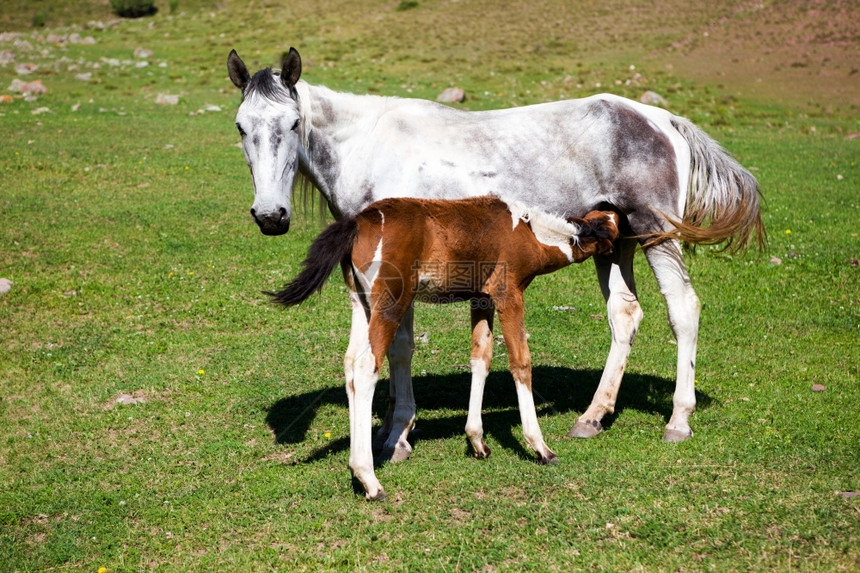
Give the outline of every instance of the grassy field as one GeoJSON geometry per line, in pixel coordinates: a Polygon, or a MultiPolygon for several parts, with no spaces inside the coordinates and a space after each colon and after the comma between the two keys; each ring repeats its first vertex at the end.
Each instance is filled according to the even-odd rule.
{"type": "MultiPolygon", "coordinates": [[[[635,2],[340,2],[326,0],[294,6],[265,2],[163,2],[154,18],[113,22],[106,4],[8,1],[0,13],[0,50],[15,56],[0,68],[0,112],[0,277],[14,282],[0,302],[0,571],[168,571],[309,570],[666,571],[745,570],[857,571],[860,567],[860,367],[860,282],[858,104],[855,28],[839,28],[826,46],[812,39],[795,53],[775,51],[766,94],[743,78],[744,57],[723,68],[690,71],[690,60],[722,61],[702,30],[740,30],[729,39],[748,52],[754,24],[770,39],[794,13],[801,24],[810,17],[798,3],[669,2],[660,10],[635,2]],[[738,258],[701,248],[689,266],[703,309],[697,366],[699,411],[691,418],[696,437],[676,446],[659,441],[671,410],[676,353],[661,297],[641,254],[636,269],[645,316],[616,408],[601,436],[588,442],[563,438],[595,390],[610,341],[602,300],[589,263],[538,279],[526,296],[540,422],[548,444],[562,459],[557,467],[539,467],[524,444],[503,347],[498,348],[485,399],[490,460],[470,459],[463,432],[468,398],[468,312],[464,306],[417,307],[414,370],[419,417],[411,460],[377,469],[390,499],[373,505],[356,493],[347,468],[349,427],[341,376],[350,320],[342,282],[335,280],[302,308],[274,309],[261,294],[294,276],[310,242],[324,224],[311,208],[297,216],[287,237],[263,237],[250,219],[251,185],[232,118],[240,97],[227,78],[224,60],[232,47],[254,68],[274,64],[291,44],[303,53],[306,80],[346,91],[432,98],[451,84],[466,89],[468,110],[512,106],[608,91],[635,98],[648,88],[665,96],[670,109],[699,123],[758,177],[766,198],[767,251],[738,258]],[[7,89],[14,79],[41,81],[48,91],[31,102],[7,89]],[[801,73],[820,87],[791,90],[801,73]],[[33,28],[35,10],[43,10],[47,28],[33,28]],[[15,69],[28,62],[38,67],[26,76],[15,69]]],[[[837,1],[840,18],[857,7],[837,1]]]]}

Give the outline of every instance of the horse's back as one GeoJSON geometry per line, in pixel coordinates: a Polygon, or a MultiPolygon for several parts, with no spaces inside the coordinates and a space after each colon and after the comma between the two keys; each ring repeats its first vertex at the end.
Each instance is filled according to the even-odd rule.
{"type": "Polygon", "coordinates": [[[378,157],[398,158],[387,180],[374,177],[376,197],[409,194],[424,197],[460,197],[492,194],[537,206],[560,215],[580,215],[605,202],[627,212],[640,211],[650,203],[669,213],[675,213],[688,164],[683,141],[671,125],[672,113],[606,93],[590,97],[491,111],[463,111],[422,100],[398,99],[389,105],[375,128],[375,143],[365,149],[367,164],[373,164],[378,157]]]}

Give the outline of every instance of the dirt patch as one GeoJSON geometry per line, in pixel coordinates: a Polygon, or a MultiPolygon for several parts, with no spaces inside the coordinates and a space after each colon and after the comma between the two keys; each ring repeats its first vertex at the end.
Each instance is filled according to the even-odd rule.
{"type": "Polygon", "coordinates": [[[673,44],[667,57],[680,75],[740,92],[745,95],[780,103],[816,107],[840,107],[855,108],[860,106],[860,4],[854,0],[785,0],[770,2],[754,1],[737,4],[731,11],[673,44]]]}

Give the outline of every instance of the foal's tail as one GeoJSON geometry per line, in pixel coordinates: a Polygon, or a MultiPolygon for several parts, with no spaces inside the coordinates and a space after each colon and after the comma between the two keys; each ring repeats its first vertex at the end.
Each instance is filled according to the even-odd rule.
{"type": "Polygon", "coordinates": [[[653,244],[668,238],[680,239],[685,245],[696,244],[711,245],[725,243],[723,248],[732,252],[744,249],[752,243],[757,243],[759,250],[763,249],[767,242],[766,233],[760,214],[762,197],[756,179],[714,140],[692,123],[684,118],[674,117],[671,123],[688,143],[691,154],[690,181],[686,206],[682,221],[668,220],[675,226],[675,230],[655,236],[645,244],[653,244]]]}
{"type": "Polygon", "coordinates": [[[358,234],[358,226],[354,218],[346,218],[337,221],[326,228],[313,242],[306,258],[302,264],[302,270],[296,278],[290,282],[280,292],[267,292],[263,293],[272,297],[273,301],[288,306],[298,305],[320,290],[337,265],[349,260],[354,242],[358,234]]]}

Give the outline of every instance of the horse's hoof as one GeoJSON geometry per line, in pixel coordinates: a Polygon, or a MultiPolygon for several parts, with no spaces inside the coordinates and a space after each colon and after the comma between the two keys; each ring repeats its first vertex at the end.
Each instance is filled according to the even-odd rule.
{"type": "Polygon", "coordinates": [[[387,499],[387,495],[383,488],[380,487],[379,491],[376,494],[372,496],[368,493],[366,493],[366,500],[371,502],[384,501],[387,499]]]}
{"type": "Polygon", "coordinates": [[[603,430],[602,426],[598,420],[585,421],[577,420],[573,428],[568,432],[567,437],[586,438],[592,438],[600,434],[603,430]]]}
{"type": "Polygon", "coordinates": [[[691,430],[680,430],[667,428],[664,433],[662,440],[665,442],[674,443],[682,442],[687,440],[691,438],[693,434],[691,430]]]}
{"type": "Polygon", "coordinates": [[[538,461],[539,465],[551,465],[551,466],[559,464],[559,459],[554,453],[550,453],[550,455],[546,457],[540,457],[538,461]]]}

